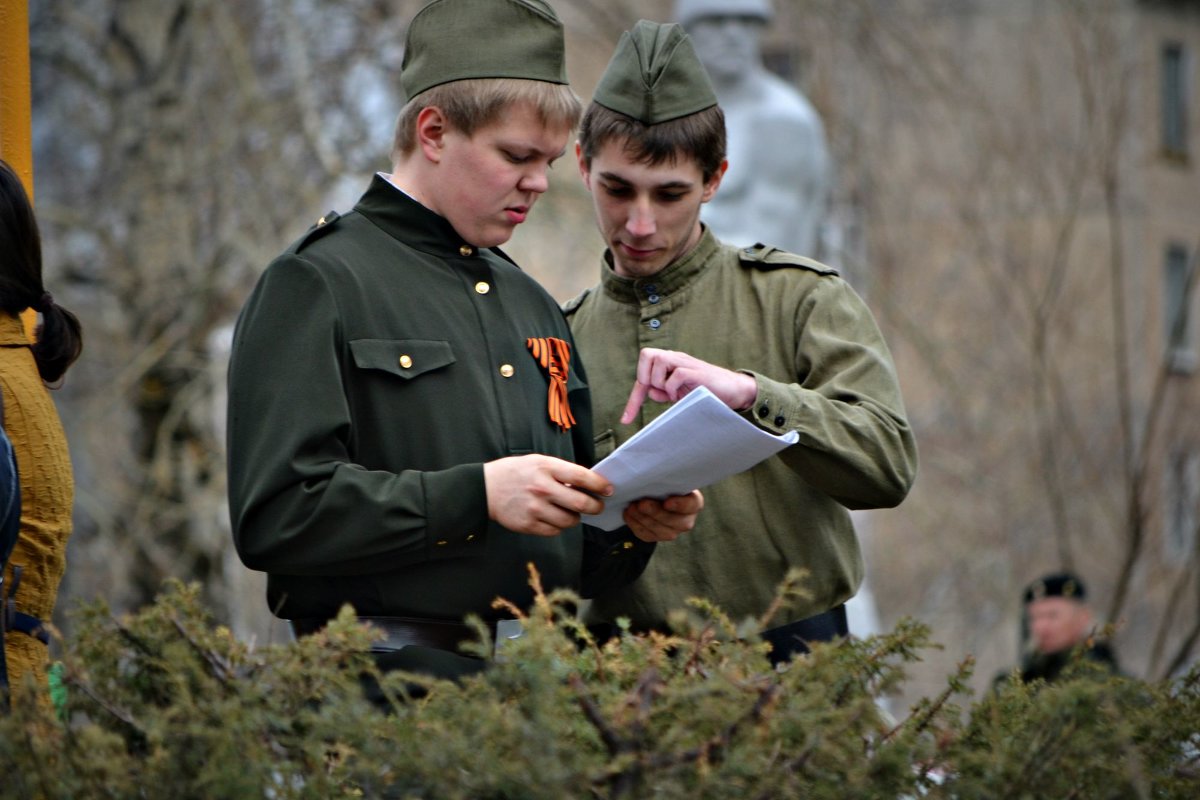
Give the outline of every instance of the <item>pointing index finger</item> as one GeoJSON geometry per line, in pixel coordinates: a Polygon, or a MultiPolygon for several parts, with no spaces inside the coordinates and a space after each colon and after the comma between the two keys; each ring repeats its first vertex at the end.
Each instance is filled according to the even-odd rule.
{"type": "Polygon", "coordinates": [[[620,419],[622,424],[630,424],[635,418],[637,413],[643,404],[649,391],[649,386],[641,381],[637,381],[634,385],[620,419]]]}

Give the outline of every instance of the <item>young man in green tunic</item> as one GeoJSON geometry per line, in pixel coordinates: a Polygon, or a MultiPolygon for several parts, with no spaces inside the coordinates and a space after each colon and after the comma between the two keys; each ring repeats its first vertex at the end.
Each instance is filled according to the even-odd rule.
{"type": "Polygon", "coordinates": [[[637,629],[662,629],[673,609],[685,608],[688,597],[708,597],[736,619],[764,614],[789,568],[806,569],[808,598],[782,611],[766,635],[779,661],[814,641],[846,634],[844,602],[855,593],[863,576],[862,558],[847,509],[893,507],[905,497],[915,477],[917,456],[889,351],[867,307],[831,267],[762,245],[744,249],[723,245],[700,222],[700,206],[715,196],[726,168],[724,120],[713,90],[681,26],[641,21],[621,39],[581,124],[577,158],[606,246],[599,284],[567,305],[568,318],[592,379],[598,456],[625,441],[689,391],[703,385],[751,422],[773,433],[797,430],[800,441],[754,468],[705,489],[706,509],[692,533],[656,557],[633,586],[599,594],[588,610],[589,622],[600,623],[627,616],[637,629]]]}
{"type": "Polygon", "coordinates": [[[561,155],[581,109],[565,78],[562,26],[544,0],[434,0],[411,21],[400,79],[409,101],[399,116],[391,174],[378,174],[352,212],[328,215],[268,266],[238,320],[229,370],[229,497],[235,544],[246,565],[269,573],[268,603],[301,634],[319,628],[346,603],[387,632],[378,657],[383,666],[457,677],[483,667],[456,651],[470,633],[461,623],[467,613],[495,621],[497,596],[525,606],[531,599],[526,564],[535,564],[546,587],[576,587],[585,595],[630,581],[642,570],[655,545],[690,528],[702,502],[699,494],[632,504],[624,516],[628,526],[610,534],[580,526],[580,515],[598,512],[611,485],[593,470],[590,390],[568,327],[554,300],[499,250],[547,187],[547,169],[561,155]]]}

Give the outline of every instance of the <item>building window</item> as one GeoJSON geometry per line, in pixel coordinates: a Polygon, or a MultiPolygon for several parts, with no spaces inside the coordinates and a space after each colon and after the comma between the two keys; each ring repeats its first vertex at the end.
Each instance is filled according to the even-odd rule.
{"type": "Polygon", "coordinates": [[[1180,244],[1169,244],[1166,250],[1164,284],[1164,319],[1168,367],[1175,372],[1190,373],[1196,369],[1197,357],[1193,342],[1194,323],[1191,318],[1190,309],[1189,273],[1190,267],[1187,249],[1180,244]]]}
{"type": "Polygon", "coordinates": [[[1182,44],[1176,43],[1168,43],[1163,46],[1161,55],[1162,131],[1162,147],[1165,155],[1177,158],[1184,158],[1188,157],[1187,54],[1182,44]]]}
{"type": "Polygon", "coordinates": [[[1167,478],[1166,515],[1164,535],[1164,558],[1170,563],[1190,558],[1196,546],[1197,528],[1200,523],[1200,452],[1177,450],[1170,455],[1167,478]]]}

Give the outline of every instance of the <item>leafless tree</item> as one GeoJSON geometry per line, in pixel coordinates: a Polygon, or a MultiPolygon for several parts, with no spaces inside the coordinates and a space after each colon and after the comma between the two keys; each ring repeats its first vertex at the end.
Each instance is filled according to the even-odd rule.
{"type": "MultiPolygon", "coordinates": [[[[940,618],[955,646],[983,652],[983,667],[1015,656],[1004,632],[1015,627],[1018,587],[1040,572],[1071,567],[1090,577],[1109,621],[1129,620],[1118,635],[1135,673],[1158,676],[1193,658],[1200,613],[1195,552],[1183,563],[1168,563],[1147,543],[1159,535],[1165,445],[1176,439],[1195,441],[1196,388],[1173,373],[1160,328],[1159,254],[1146,228],[1156,200],[1145,194],[1146,173],[1155,167],[1155,140],[1145,135],[1143,97],[1158,90],[1153,65],[1143,59],[1146,8],[1128,2],[960,3],[856,1],[808,4],[797,24],[815,67],[811,96],[825,114],[844,179],[866,205],[875,302],[882,308],[922,446],[922,473],[914,498],[878,526],[907,536],[899,564],[918,573],[890,570],[898,548],[884,532],[872,542],[883,607],[940,618]]],[[[1191,283],[1184,308],[1195,307],[1191,283]]]]}

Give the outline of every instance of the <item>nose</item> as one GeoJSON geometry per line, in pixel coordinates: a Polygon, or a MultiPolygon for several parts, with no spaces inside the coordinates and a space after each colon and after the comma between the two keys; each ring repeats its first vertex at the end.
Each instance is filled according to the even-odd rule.
{"type": "Polygon", "coordinates": [[[545,168],[538,168],[524,174],[518,184],[518,188],[523,191],[533,192],[538,194],[543,193],[548,190],[548,176],[545,168]]]}
{"type": "Polygon", "coordinates": [[[650,209],[644,205],[638,205],[631,209],[625,225],[627,231],[630,235],[641,238],[653,235],[656,231],[656,225],[654,217],[650,209]]]}

